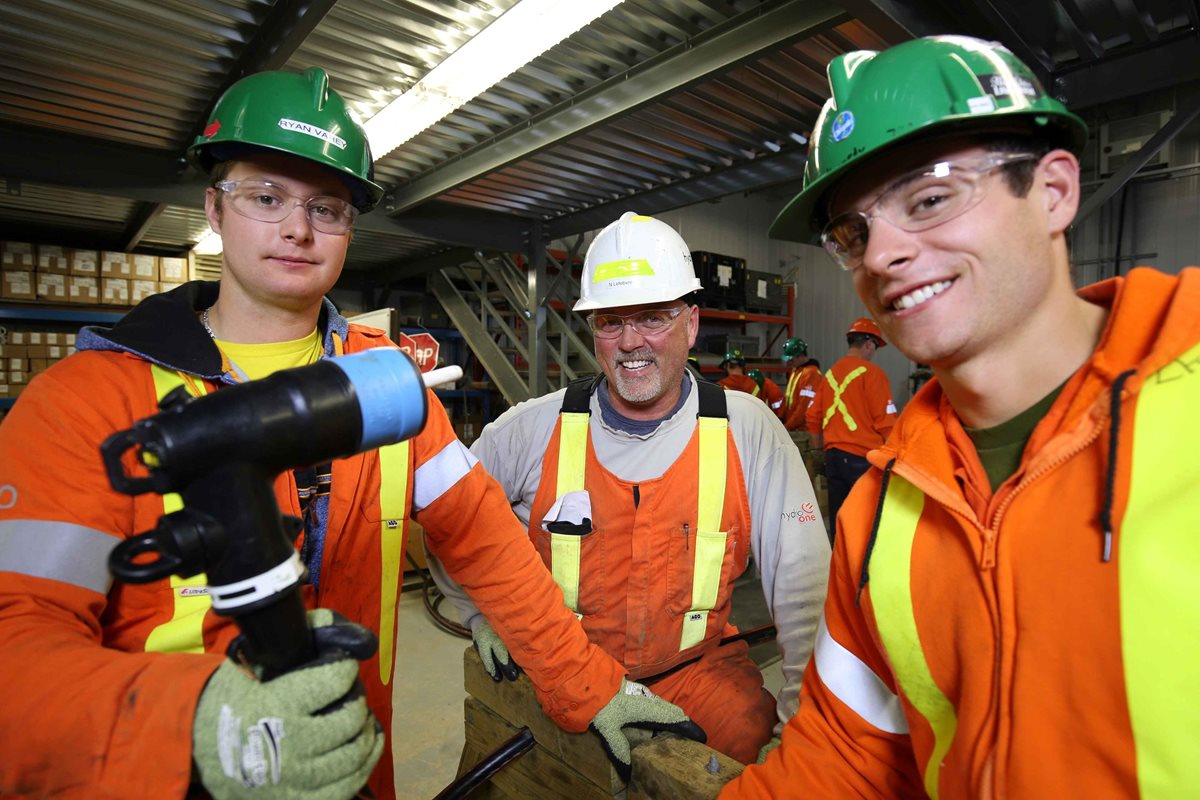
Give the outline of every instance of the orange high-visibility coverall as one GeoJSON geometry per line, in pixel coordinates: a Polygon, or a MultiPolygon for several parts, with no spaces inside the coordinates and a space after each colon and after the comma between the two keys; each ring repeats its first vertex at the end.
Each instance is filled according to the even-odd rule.
{"type": "Polygon", "coordinates": [[[812,661],[804,676],[800,709],[783,732],[782,743],[761,767],[751,766],[721,793],[722,800],[809,798],[1113,798],[1193,796],[1200,781],[1195,644],[1200,625],[1200,551],[1195,540],[1200,527],[1200,430],[1191,419],[1200,404],[1200,269],[1186,268],[1176,277],[1137,267],[1129,275],[1085,288],[1080,296],[1111,311],[1097,348],[1071,378],[1030,437],[1017,470],[993,493],[976,451],[935,378],[910,401],[886,447],[868,454],[874,467],[860,480],[841,510],[825,611],[812,661]]]}
{"type": "Polygon", "coordinates": [[[785,428],[790,431],[806,428],[806,418],[807,410],[815,394],[817,382],[823,379],[817,366],[810,364],[790,371],[784,394],[786,412],[784,416],[785,428]]]}
{"type": "Polygon", "coordinates": [[[731,374],[717,381],[717,384],[728,390],[741,391],[758,396],[758,385],[753,379],[746,375],[741,375],[731,374]]]}
{"type": "MultiPolygon", "coordinates": [[[[35,378],[0,428],[0,685],[6,694],[0,712],[0,795],[7,797],[184,797],[191,777],[192,721],[199,694],[237,631],[231,619],[213,614],[202,585],[179,587],[166,580],[140,585],[111,583],[105,557],[117,541],[153,528],[164,511],[164,499],[153,493],[132,497],[111,490],[98,447],[108,435],[157,412],[157,393],[146,357],[177,367],[214,389],[227,367],[195,316],[217,299],[217,285],[197,282],[149,299],[129,313],[112,331],[80,334],[80,352],[35,378]],[[178,619],[198,593],[203,604],[195,616],[178,619]]],[[[440,403],[430,394],[427,426],[408,444],[407,507],[425,529],[428,543],[469,591],[532,678],[547,712],[567,730],[582,731],[620,685],[624,668],[587,640],[498,486],[456,438],[440,403]]],[[[371,451],[333,462],[318,588],[304,586],[306,604],[332,608],[394,643],[394,629],[380,631],[382,597],[396,598],[401,575],[382,572],[379,451],[371,451]]],[[[376,656],[361,665],[369,705],[388,733],[388,746],[369,783],[378,798],[394,797],[390,727],[393,684],[404,672],[376,656]]],[[[377,330],[348,325],[328,302],[322,319],[328,356],[391,343],[377,330]]],[[[289,472],[274,482],[281,513],[300,516],[295,480],[289,472]]]]}
{"type": "Polygon", "coordinates": [[[853,356],[845,356],[837,361],[816,384],[815,397],[806,411],[807,428],[811,434],[823,436],[824,450],[834,448],[860,456],[883,444],[895,423],[896,410],[886,373],[879,367],[864,359],[853,356]]]}

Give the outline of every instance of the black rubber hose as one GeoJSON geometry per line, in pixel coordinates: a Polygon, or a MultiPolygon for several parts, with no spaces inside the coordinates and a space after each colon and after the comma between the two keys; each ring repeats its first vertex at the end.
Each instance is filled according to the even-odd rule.
{"type": "Polygon", "coordinates": [[[472,791],[487,781],[497,772],[509,763],[532,748],[536,744],[532,732],[525,726],[515,735],[465,773],[459,777],[436,796],[433,800],[461,800],[468,797],[472,791]]]}

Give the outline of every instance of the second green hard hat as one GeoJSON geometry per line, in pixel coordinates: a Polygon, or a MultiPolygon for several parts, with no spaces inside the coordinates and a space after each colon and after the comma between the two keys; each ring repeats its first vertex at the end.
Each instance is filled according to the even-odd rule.
{"type": "Polygon", "coordinates": [[[214,107],[207,125],[188,150],[188,157],[205,172],[209,172],[215,163],[233,158],[253,147],[281,152],[313,161],[338,172],[351,190],[353,204],[363,212],[375,207],[385,190],[373,181],[373,162],[365,131],[351,115],[343,98],[329,87],[329,79],[324,70],[314,67],[302,73],[283,71],[265,71],[245,77],[226,90],[214,107]]]}
{"type": "Polygon", "coordinates": [[[920,133],[961,131],[1041,132],[1079,154],[1088,138],[1086,123],[1045,91],[1032,71],[1002,44],[963,36],[934,36],[906,42],[883,51],[855,51],[836,57],[827,68],[832,96],[824,105],[811,138],[802,189],[775,219],[768,234],[774,238],[813,243],[820,228],[814,214],[823,195],[852,167],[883,150],[920,133]]]}

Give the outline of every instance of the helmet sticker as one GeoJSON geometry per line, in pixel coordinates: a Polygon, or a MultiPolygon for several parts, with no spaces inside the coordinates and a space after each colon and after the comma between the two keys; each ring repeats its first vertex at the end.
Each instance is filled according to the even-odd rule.
{"type": "Polygon", "coordinates": [[[346,141],[327,130],[305,123],[285,118],[281,118],[278,122],[278,126],[282,129],[304,134],[327,142],[342,150],[346,150],[346,141]]]}
{"type": "Polygon", "coordinates": [[[1007,97],[1014,87],[1030,99],[1036,99],[1043,94],[1032,81],[1020,75],[1011,74],[1005,75],[998,74],[980,75],[980,79],[989,93],[995,97],[1007,97]]]}
{"type": "Polygon", "coordinates": [[[854,129],[855,125],[855,118],[853,113],[847,109],[839,113],[833,121],[831,133],[833,141],[840,142],[850,136],[854,129]]]}
{"type": "Polygon", "coordinates": [[[221,124],[219,119],[215,119],[204,129],[202,134],[203,138],[211,138],[219,132],[221,128],[221,124]]]}
{"type": "Polygon", "coordinates": [[[968,98],[967,102],[970,113],[974,114],[989,113],[996,109],[994,98],[986,96],[981,96],[968,98]]]}
{"type": "Polygon", "coordinates": [[[606,262],[596,266],[593,276],[593,283],[621,278],[628,278],[636,276],[654,276],[655,272],[647,260],[643,258],[636,259],[623,259],[606,262]]]}

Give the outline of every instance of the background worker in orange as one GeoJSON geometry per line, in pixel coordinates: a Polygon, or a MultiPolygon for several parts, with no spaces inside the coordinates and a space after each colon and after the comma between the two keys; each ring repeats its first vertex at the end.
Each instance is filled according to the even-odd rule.
{"type": "Polygon", "coordinates": [[[398,448],[369,451],[316,469],[278,476],[275,486],[280,509],[305,521],[297,546],[306,571],[302,592],[310,607],[340,611],[345,633],[377,632],[380,651],[359,666],[342,648],[322,647],[319,660],[261,684],[223,654],[237,631],[230,617],[213,614],[204,578],[113,585],[106,559],[117,542],[153,528],[178,496],[117,494],[111,487],[98,450],[105,437],[157,412],[158,398],[180,384],[200,394],[343,353],[394,345],[378,330],[350,325],[324,297],[341,274],[357,213],[371,210],[384,192],[373,180],[368,141],[321,69],[262,73],[242,79],[226,92],[188,154],[212,177],[204,203],[209,223],[224,239],[224,265],[219,283],[195,282],[143,301],[111,329],[84,329],[77,338],[80,351],[33,380],[0,428],[0,648],[0,686],[0,796],[184,798],[197,780],[212,797],[330,800],[349,797],[367,782],[377,798],[394,797],[390,729],[393,681],[406,679],[395,636],[394,606],[399,588],[405,526],[410,515],[424,526],[428,544],[472,595],[528,671],[548,714],[567,730],[596,729],[611,750],[624,743],[623,724],[681,727],[683,714],[665,701],[622,693],[624,668],[588,640],[508,505],[502,490],[457,438],[432,392],[424,431],[398,448]],[[341,711],[318,716],[322,706],[341,700],[341,711]],[[359,678],[367,695],[349,694],[359,678]],[[382,538],[384,527],[402,535],[382,538]]]}
{"type": "Polygon", "coordinates": [[[846,334],[848,353],[831,366],[816,385],[815,396],[806,412],[807,427],[816,449],[824,449],[824,472],[828,481],[828,516],[831,541],[835,531],[834,523],[839,509],[856,481],[870,466],[865,454],[883,444],[895,423],[897,413],[886,372],[870,362],[878,349],[887,345],[877,324],[870,319],[860,318],[851,324],[846,334]]]}
{"type": "Polygon", "coordinates": [[[733,391],[739,391],[757,395],[758,386],[756,382],[745,373],[745,360],[740,350],[734,350],[726,353],[719,366],[726,371],[726,376],[716,382],[723,388],[733,391]]]}
{"type": "MultiPolygon", "coordinates": [[[[797,682],[807,660],[828,569],[828,546],[811,484],[784,429],[760,400],[742,392],[724,390],[685,371],[685,360],[699,328],[699,308],[691,301],[700,287],[687,244],[672,227],[654,218],[627,213],[597,234],[586,254],[577,309],[587,313],[603,375],[516,405],[487,426],[471,450],[503,485],[512,504],[593,640],[625,665],[632,677],[686,711],[707,732],[709,746],[750,763],[795,710],[797,682]],[[760,574],[763,594],[777,631],[784,682],[773,699],[744,642],[720,643],[737,629],[729,624],[733,583],[746,569],[751,553],[760,574]]],[[[482,616],[430,563],[436,579],[481,642],[482,616]]]]}
{"type": "Polygon", "coordinates": [[[762,371],[756,368],[747,370],[746,375],[756,382],[758,391],[754,393],[761,398],[781,421],[785,412],[783,391],[774,381],[764,375],[762,371]]]}
{"type": "Polygon", "coordinates": [[[1200,781],[1200,704],[1196,704],[1196,643],[1200,625],[1200,492],[1200,430],[1191,421],[1200,399],[1200,270],[1190,267],[1170,276],[1144,267],[1077,291],[1072,285],[1067,236],[1080,201],[1079,154],[1087,141],[1087,125],[1042,88],[1031,70],[1000,45],[964,37],[936,37],[839,57],[828,67],[833,96],[818,120],[802,191],[775,221],[771,235],[807,240],[817,232],[893,345],[936,374],[905,407],[887,444],[869,454],[872,465],[841,509],[826,609],[798,711],[764,766],[747,768],[721,798],[1168,798],[1193,796],[1200,781]]]}
{"type": "Polygon", "coordinates": [[[802,338],[792,337],[785,341],[782,350],[782,356],[789,370],[785,391],[785,428],[790,432],[802,431],[807,435],[806,412],[815,394],[816,386],[821,377],[819,362],[814,358],[809,358],[807,344],[802,338]]]}

